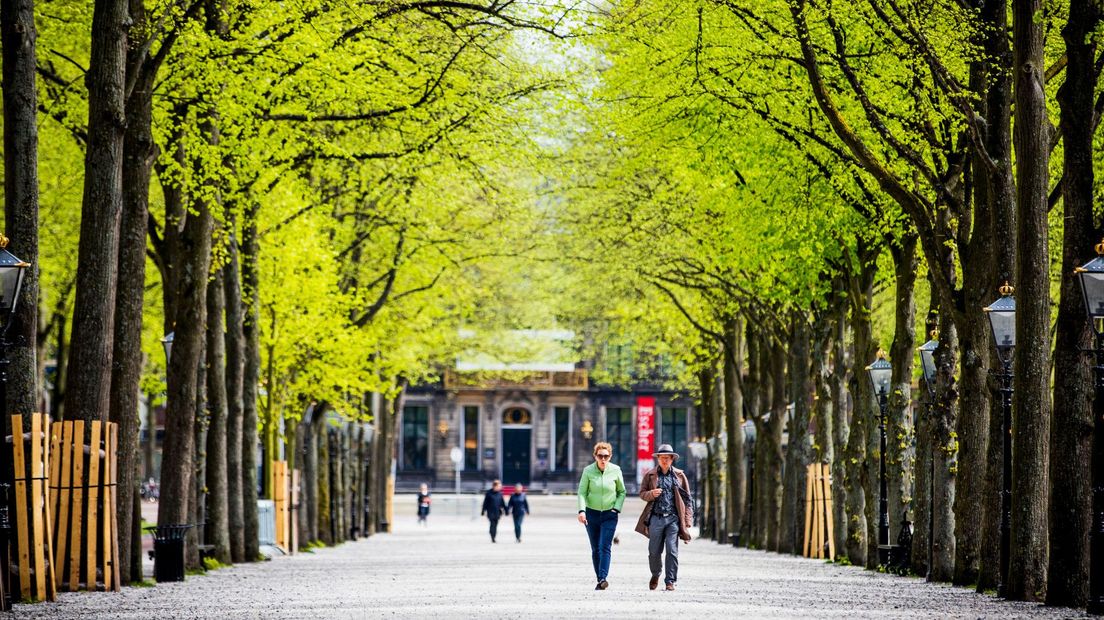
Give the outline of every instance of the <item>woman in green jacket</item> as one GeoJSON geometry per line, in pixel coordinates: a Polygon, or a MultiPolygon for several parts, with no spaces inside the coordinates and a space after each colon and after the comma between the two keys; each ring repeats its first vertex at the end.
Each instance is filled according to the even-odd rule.
{"type": "Polygon", "coordinates": [[[608,443],[602,442],[595,445],[593,452],[596,461],[583,470],[578,489],[578,521],[586,526],[592,552],[592,560],[597,580],[596,590],[605,590],[608,586],[607,578],[611,560],[611,549],[619,515],[626,497],[625,486],[621,468],[610,462],[613,447],[608,443]]]}

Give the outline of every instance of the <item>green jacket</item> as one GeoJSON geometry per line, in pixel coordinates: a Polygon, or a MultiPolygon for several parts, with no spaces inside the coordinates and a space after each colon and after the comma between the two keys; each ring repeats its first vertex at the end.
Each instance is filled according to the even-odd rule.
{"type": "Polygon", "coordinates": [[[611,463],[607,464],[605,471],[600,470],[595,462],[583,469],[578,488],[578,510],[582,513],[587,507],[593,510],[604,511],[612,509],[620,512],[626,497],[626,491],[621,467],[611,463]]]}

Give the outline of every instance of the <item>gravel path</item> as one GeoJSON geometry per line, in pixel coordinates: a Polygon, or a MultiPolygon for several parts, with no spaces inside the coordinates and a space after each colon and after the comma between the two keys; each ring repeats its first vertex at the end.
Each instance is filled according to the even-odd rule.
{"type": "MultiPolygon", "coordinates": [[[[501,522],[499,542],[491,545],[484,520],[472,520],[471,498],[455,504],[437,497],[427,528],[417,526],[412,512],[397,516],[394,533],[309,553],[225,569],[152,588],[127,588],[121,593],[62,593],[57,603],[16,606],[16,617],[67,618],[353,618],[386,616],[409,617],[605,616],[617,618],[668,617],[843,618],[1001,618],[1024,617],[1070,618],[1083,615],[1081,611],[1005,602],[967,590],[792,557],[738,549],[698,540],[682,548],[678,591],[648,591],[646,539],[632,531],[642,502],[630,499],[619,527],[620,544],[615,546],[608,591],[595,591],[585,533],[574,519],[573,497],[530,497],[533,514],[526,522],[522,544],[514,543],[510,519],[501,522]]],[[[396,510],[414,505],[412,498],[399,497],[396,510]]]]}

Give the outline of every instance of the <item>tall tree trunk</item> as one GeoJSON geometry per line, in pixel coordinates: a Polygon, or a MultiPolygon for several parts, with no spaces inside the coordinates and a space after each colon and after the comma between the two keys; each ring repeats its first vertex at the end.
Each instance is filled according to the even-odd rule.
{"type": "Polygon", "coordinates": [[[378,496],[380,500],[380,522],[387,524],[381,530],[390,534],[392,526],[391,522],[394,481],[391,473],[395,447],[395,422],[401,410],[406,384],[405,380],[398,379],[398,393],[392,398],[387,400],[381,421],[379,455],[381,460],[379,472],[380,476],[380,487],[378,496]]]}
{"type": "Polygon", "coordinates": [[[259,297],[259,278],[257,265],[259,250],[257,223],[257,203],[251,200],[244,213],[242,241],[242,295],[246,304],[241,323],[241,331],[244,342],[244,354],[242,380],[242,485],[245,561],[256,561],[259,556],[259,523],[257,510],[258,488],[257,472],[258,418],[258,387],[260,370],[259,297]]]}
{"type": "MultiPolygon", "coordinates": [[[[189,519],[188,499],[191,493],[195,453],[195,425],[197,406],[198,371],[203,351],[206,320],[206,291],[210,261],[213,221],[207,202],[196,200],[193,204],[195,211],[183,217],[183,227],[173,244],[173,266],[165,288],[171,288],[172,305],[166,305],[166,319],[170,326],[174,326],[175,336],[167,373],[167,399],[158,526],[192,523],[189,519]]],[[[166,199],[167,212],[178,207],[172,203],[183,200],[178,196],[171,201],[166,199]]],[[[163,185],[177,192],[170,180],[163,185]]],[[[166,231],[178,225],[172,221],[166,231]]]]}
{"type": "Polygon", "coordinates": [[[312,418],[312,432],[315,455],[315,479],[313,483],[316,489],[314,519],[312,523],[312,530],[316,539],[328,546],[335,544],[333,537],[333,528],[331,504],[333,473],[333,454],[331,436],[331,429],[325,423],[316,423],[317,418],[312,418]]]}
{"type": "MultiPolygon", "coordinates": [[[[974,184],[978,189],[978,201],[987,200],[991,226],[988,236],[974,226],[978,246],[992,245],[990,276],[986,293],[993,295],[1002,280],[1010,280],[1015,263],[1015,188],[1012,175],[1011,120],[1012,87],[1011,82],[1012,57],[1009,43],[1008,2],[984,2],[980,8],[981,21],[986,27],[979,31],[984,35],[985,72],[970,84],[984,106],[978,111],[986,120],[984,131],[986,154],[991,162],[986,162],[977,154],[973,159],[973,168],[983,181],[974,184]]],[[[999,564],[1002,474],[1004,441],[1010,440],[1004,434],[1001,399],[995,396],[993,388],[989,386],[989,426],[982,513],[977,590],[982,592],[996,588],[999,578],[999,564]]],[[[990,368],[999,367],[1000,362],[991,346],[988,352],[990,368]]]]}
{"type": "Polygon", "coordinates": [[[814,397],[812,417],[815,428],[813,443],[814,451],[811,462],[831,465],[834,461],[834,447],[833,443],[834,423],[832,408],[830,352],[833,325],[829,316],[822,310],[818,310],[815,316],[811,355],[811,376],[813,381],[814,397]]]}
{"type": "MultiPolygon", "coordinates": [[[[928,575],[931,569],[932,535],[933,522],[932,518],[933,464],[933,449],[935,398],[935,381],[929,382],[923,374],[920,379],[920,389],[919,408],[914,416],[916,432],[916,454],[914,474],[914,531],[911,561],[914,572],[918,575],[928,575]]],[[[925,324],[926,339],[938,339],[938,299],[931,296],[927,318],[925,324]]]]}
{"type": "Polygon", "coordinates": [[[301,472],[301,509],[300,513],[301,527],[301,540],[305,542],[314,542],[317,538],[317,460],[316,439],[314,435],[311,420],[317,413],[317,405],[312,405],[308,413],[296,427],[295,438],[296,466],[301,472]]]}
{"type": "Polygon", "coordinates": [[[782,534],[783,455],[781,441],[787,415],[787,408],[789,397],[786,387],[787,356],[786,349],[781,338],[777,338],[772,341],[771,353],[772,397],[771,414],[767,424],[766,442],[767,454],[766,500],[767,510],[766,520],[767,526],[767,549],[774,551],[779,551],[782,534]]]}
{"type": "Polygon", "coordinates": [[[728,486],[726,492],[727,503],[726,510],[727,536],[738,536],[743,522],[746,505],[746,476],[744,424],[743,410],[744,402],[740,376],[743,364],[743,321],[734,317],[725,322],[725,335],[728,352],[724,359],[725,426],[727,433],[727,460],[728,486]]]}
{"type": "Polygon", "coordinates": [[[714,475],[713,460],[710,453],[712,449],[711,444],[716,431],[712,424],[713,417],[712,413],[714,392],[716,385],[716,374],[711,364],[697,371],[698,378],[700,403],[698,411],[702,433],[706,440],[707,452],[706,458],[699,463],[699,467],[704,467],[703,478],[705,482],[704,488],[697,491],[703,494],[702,503],[703,509],[700,521],[700,533],[702,538],[712,539],[715,534],[714,528],[715,518],[713,507],[712,488],[711,482],[714,475]]]}
{"type": "MultiPolygon", "coordinates": [[[[854,406],[851,417],[846,457],[847,463],[847,512],[849,516],[846,548],[848,557],[853,564],[874,568],[877,564],[876,510],[877,500],[873,487],[877,480],[877,459],[870,458],[869,445],[870,437],[875,435],[873,422],[877,405],[874,400],[873,389],[864,370],[859,377],[858,371],[852,376],[854,406]]],[[[870,315],[876,266],[872,252],[865,249],[859,251],[859,273],[852,277],[850,295],[855,364],[865,368],[874,358],[876,353],[872,339],[870,315]]]]}
{"type": "MultiPolygon", "coordinates": [[[[66,329],[67,321],[63,319],[57,321],[57,332],[55,341],[57,365],[56,377],[51,396],[50,416],[54,421],[64,420],[63,402],[64,398],[64,387],[68,374],[68,342],[66,336],[66,329]]],[[[64,312],[60,307],[54,312],[64,312]]]]}
{"type": "Polygon", "coordinates": [[[918,575],[927,575],[930,570],[929,555],[931,548],[931,497],[932,437],[933,423],[931,414],[932,406],[932,397],[929,393],[926,381],[921,377],[922,391],[919,404],[920,410],[916,417],[916,450],[913,503],[914,509],[914,532],[911,559],[912,570],[918,575]]]}
{"type": "Polygon", "coordinates": [[[383,531],[380,525],[380,499],[381,459],[380,436],[383,415],[387,408],[384,397],[378,393],[369,393],[373,432],[368,447],[368,470],[365,484],[368,504],[368,512],[366,526],[367,533],[371,535],[383,531]]]}
{"type": "Polygon", "coordinates": [[[913,443],[912,386],[914,350],[916,346],[915,327],[916,312],[915,289],[919,258],[917,254],[917,237],[913,234],[906,234],[898,241],[899,245],[891,247],[895,270],[895,309],[894,336],[890,352],[892,363],[892,383],[888,401],[886,421],[887,443],[886,461],[890,535],[889,544],[895,544],[902,525],[908,514],[915,469],[910,447],[913,443]]]}
{"type": "Polygon", "coordinates": [[[756,464],[758,457],[758,436],[762,409],[761,392],[760,353],[759,340],[755,320],[750,317],[745,326],[745,337],[747,344],[747,355],[748,367],[747,378],[743,385],[746,399],[746,407],[756,433],[747,448],[748,457],[747,486],[745,498],[745,517],[741,527],[741,539],[746,547],[759,547],[757,509],[758,511],[757,486],[754,478],[758,475],[756,464]]]}
{"type": "Polygon", "coordinates": [[[833,518],[835,542],[842,555],[850,555],[850,551],[845,551],[848,539],[849,523],[846,500],[846,448],[849,444],[850,423],[849,390],[851,366],[852,362],[847,344],[848,324],[847,320],[848,306],[847,302],[839,301],[832,321],[832,371],[830,379],[832,428],[831,440],[834,457],[831,463],[831,486],[833,501],[833,518]]]}
{"type": "Polygon", "coordinates": [[[725,528],[725,514],[724,510],[725,498],[724,492],[726,484],[725,447],[721,440],[721,434],[723,427],[723,383],[722,379],[723,367],[719,373],[715,362],[712,368],[714,379],[711,403],[708,413],[710,417],[710,427],[714,430],[709,445],[710,470],[714,473],[709,480],[710,502],[710,512],[713,522],[712,526],[713,540],[723,544],[725,528]]]}
{"type": "Polygon", "coordinates": [[[977,582],[982,534],[983,501],[978,501],[984,491],[989,435],[990,393],[988,387],[990,376],[990,328],[982,308],[992,301],[996,287],[993,260],[993,240],[988,233],[992,228],[989,201],[984,199],[989,191],[982,191],[974,204],[974,237],[963,254],[962,281],[963,308],[954,315],[959,338],[961,397],[959,413],[954,422],[958,449],[955,504],[955,561],[952,582],[957,585],[971,585],[977,582]]]}
{"type": "Polygon", "coordinates": [[[193,569],[201,568],[198,545],[207,544],[209,540],[207,520],[206,465],[206,441],[209,418],[207,409],[206,386],[206,344],[204,339],[199,357],[201,361],[197,368],[196,386],[197,394],[194,413],[195,419],[193,427],[195,452],[193,456],[190,491],[192,495],[189,503],[190,523],[198,524],[198,528],[188,530],[185,553],[186,567],[193,569]]]}
{"type": "Polygon", "coordinates": [[[779,552],[801,555],[803,546],[806,478],[806,466],[812,461],[807,440],[813,392],[812,379],[810,372],[810,353],[811,335],[807,312],[796,312],[792,322],[790,357],[790,373],[791,397],[794,404],[793,415],[790,421],[788,442],[785,458],[784,477],[783,518],[779,552]]]}
{"type": "Polygon", "coordinates": [[[931,553],[931,564],[928,575],[930,581],[951,581],[953,577],[955,552],[954,523],[953,505],[956,491],[956,463],[957,445],[953,434],[954,422],[958,413],[958,388],[954,375],[958,350],[958,342],[955,324],[947,312],[941,315],[939,346],[935,352],[936,372],[936,384],[935,403],[932,409],[932,430],[931,434],[933,462],[931,508],[932,512],[931,553]]]}
{"type": "Polygon", "coordinates": [[[1014,140],[1016,154],[1018,255],[1016,277],[1018,299],[1016,318],[1017,345],[1014,364],[1013,429],[1013,486],[1009,575],[1006,594],[1012,600],[1040,600],[1045,596],[1047,555],[1048,444],[1050,435],[1050,294],[1047,215],[1048,203],[1049,124],[1044,83],[1044,39],[1041,0],[1014,0],[1013,7],[1014,89],[1016,113],[1014,140]]]}
{"type": "MultiPolygon", "coordinates": [[[[38,365],[36,349],[38,334],[39,289],[38,230],[39,195],[38,188],[38,146],[35,73],[36,69],[36,34],[33,0],[11,0],[0,3],[0,36],[2,40],[3,94],[5,231],[10,240],[8,250],[31,266],[25,270],[21,296],[23,302],[16,307],[5,336],[8,343],[4,411],[4,417],[16,414],[23,415],[29,425],[29,414],[39,410],[38,365]]],[[[3,421],[3,429],[10,424],[10,418],[3,421]]]]}
{"type": "Polygon", "coordinates": [[[233,218],[229,218],[227,227],[228,237],[227,241],[228,261],[222,272],[224,287],[226,326],[225,342],[226,360],[225,370],[227,413],[227,428],[226,435],[228,518],[231,558],[234,563],[246,561],[245,538],[243,454],[243,361],[245,344],[242,332],[242,305],[238,250],[233,218]]]}
{"type": "Polygon", "coordinates": [[[762,330],[757,333],[759,340],[759,372],[760,406],[765,411],[756,418],[756,429],[757,433],[755,466],[756,468],[754,485],[755,499],[755,521],[757,544],[758,548],[764,550],[772,550],[770,532],[770,519],[771,509],[770,496],[772,488],[770,480],[772,458],[769,434],[769,416],[773,410],[774,399],[773,394],[775,389],[781,389],[775,385],[772,359],[773,347],[769,336],[762,330]]]}
{"type": "Polygon", "coordinates": [[[127,37],[129,24],[127,0],[96,0],[93,12],[91,57],[86,81],[89,92],[88,136],[77,269],[77,285],[70,344],[70,371],[65,390],[67,418],[89,421],[106,420],[109,411],[119,230],[122,207],[122,172],[125,123],[125,80],[127,37]]]}
{"type": "Polygon", "coordinates": [[[227,430],[227,412],[225,374],[225,339],[223,318],[225,309],[225,300],[223,278],[224,269],[220,269],[207,287],[207,370],[206,375],[208,415],[209,421],[207,436],[206,465],[207,514],[207,543],[214,546],[213,557],[223,564],[229,564],[231,559],[228,501],[227,430]]]}
{"type": "MultiPolygon", "coordinates": [[[[1093,349],[1093,335],[1076,278],[1066,276],[1061,279],[1054,364],[1054,405],[1050,460],[1051,473],[1049,558],[1046,602],[1050,605],[1083,607],[1088,600],[1090,534],[1092,507],[1090,480],[1084,473],[1091,470],[1092,418],[1091,407],[1093,392],[1090,358],[1082,352],[1093,349]]],[[[1072,274],[1074,269],[1090,259],[1095,229],[1093,218],[1093,109],[1097,75],[1093,66],[1096,53],[1094,32],[1101,22],[1101,10],[1091,0],[1070,0],[1070,17],[1062,31],[1068,62],[1065,79],[1058,92],[1058,102],[1061,109],[1060,126],[1064,144],[1062,197],[1064,213],[1062,274],[1072,274]]]]}
{"type": "Polygon", "coordinates": [[[116,294],[115,333],[112,370],[110,419],[118,424],[118,474],[116,504],[118,531],[118,557],[122,582],[142,579],[140,564],[132,567],[129,562],[131,544],[140,544],[140,540],[131,540],[131,519],[140,519],[140,514],[132,514],[139,466],[139,437],[138,401],[144,356],[140,346],[134,344],[141,342],[145,279],[149,187],[153,160],[156,155],[151,133],[151,84],[143,80],[135,86],[141,91],[132,96],[127,107],[127,126],[124,145],[123,192],[123,211],[120,229],[118,262],[119,284],[116,294]]]}

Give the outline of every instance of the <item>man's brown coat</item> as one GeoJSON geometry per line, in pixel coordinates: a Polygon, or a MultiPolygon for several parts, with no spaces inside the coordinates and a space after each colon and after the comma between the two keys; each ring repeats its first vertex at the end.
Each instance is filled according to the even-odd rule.
{"type": "MultiPolygon", "coordinates": [[[[683,471],[672,466],[672,470],[680,487],[683,492],[676,493],[674,499],[677,514],[681,517],[679,521],[679,538],[688,542],[691,538],[688,530],[692,527],[693,517],[693,506],[685,499],[690,497],[688,481],[683,471]]],[[[639,518],[635,530],[648,537],[648,524],[653,508],[653,500],[650,492],[656,488],[658,483],[658,468],[653,468],[644,475],[640,488],[640,497],[646,502],[646,506],[639,518]]]]}

